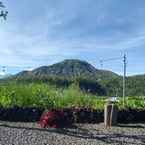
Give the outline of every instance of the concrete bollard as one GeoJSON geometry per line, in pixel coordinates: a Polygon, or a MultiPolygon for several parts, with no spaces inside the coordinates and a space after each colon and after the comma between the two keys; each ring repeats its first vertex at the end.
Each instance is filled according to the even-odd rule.
{"type": "Polygon", "coordinates": [[[104,113],[104,120],[105,128],[109,128],[108,127],[110,128],[112,126],[117,125],[117,120],[118,108],[115,104],[111,103],[107,103],[105,106],[104,113]]]}

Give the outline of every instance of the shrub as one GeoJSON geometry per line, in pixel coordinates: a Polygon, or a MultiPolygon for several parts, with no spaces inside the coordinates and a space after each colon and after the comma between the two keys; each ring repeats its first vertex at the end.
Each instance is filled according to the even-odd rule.
{"type": "Polygon", "coordinates": [[[57,128],[63,127],[66,123],[67,124],[64,113],[63,111],[53,110],[49,111],[47,111],[43,113],[41,117],[39,122],[38,122],[41,127],[44,128],[50,127],[57,128]]]}

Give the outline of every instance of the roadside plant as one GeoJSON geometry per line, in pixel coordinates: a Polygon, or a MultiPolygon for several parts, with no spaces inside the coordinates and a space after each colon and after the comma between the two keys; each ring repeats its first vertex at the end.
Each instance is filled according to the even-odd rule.
{"type": "Polygon", "coordinates": [[[43,113],[38,123],[39,124],[41,128],[49,128],[47,127],[59,128],[64,126],[66,122],[64,121],[66,121],[65,116],[63,111],[59,111],[54,109],[53,110],[47,111],[43,113]]]}

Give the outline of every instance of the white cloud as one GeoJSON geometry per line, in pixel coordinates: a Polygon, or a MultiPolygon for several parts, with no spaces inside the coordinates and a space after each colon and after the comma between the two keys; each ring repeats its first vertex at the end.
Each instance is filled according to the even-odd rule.
{"type": "MultiPolygon", "coordinates": [[[[145,36],[144,21],[142,19],[143,13],[138,13],[139,6],[135,7],[129,11],[127,5],[132,4],[125,2],[125,7],[118,2],[113,0],[107,1],[88,1],[80,0],[68,1],[44,1],[44,3],[41,1],[36,2],[36,6],[32,5],[33,1],[29,2],[28,0],[21,4],[18,0],[14,0],[15,5],[10,2],[7,2],[10,12],[9,19],[5,22],[4,21],[0,22],[0,55],[1,53],[0,62],[1,65],[19,66],[32,66],[32,68],[39,65],[50,64],[62,60],[66,58],[82,58],[88,59],[92,61],[92,57],[96,56],[96,59],[108,57],[108,53],[112,53],[111,57],[113,56],[127,49],[143,48],[145,44],[144,40],[145,36]],[[31,4],[31,8],[26,8],[26,4],[31,4]],[[17,8],[17,1],[19,6],[17,8]],[[41,4],[40,6],[37,4],[41,4]]],[[[143,7],[141,11],[143,11],[143,7]]]]}

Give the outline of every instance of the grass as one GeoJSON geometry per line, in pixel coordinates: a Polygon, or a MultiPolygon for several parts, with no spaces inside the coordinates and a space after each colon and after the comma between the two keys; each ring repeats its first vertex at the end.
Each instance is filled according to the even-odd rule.
{"type": "MultiPolygon", "coordinates": [[[[13,83],[1,86],[0,87],[0,106],[3,107],[7,108],[16,106],[23,107],[31,107],[48,108],[46,109],[55,108],[61,108],[82,107],[87,107],[89,108],[102,110],[103,109],[106,102],[107,97],[97,96],[83,92],[75,85],[73,85],[68,88],[61,89],[44,83],[38,83],[20,84],[13,83]]],[[[126,108],[141,109],[145,109],[145,97],[126,97],[126,108]]],[[[117,103],[120,109],[124,108],[123,107],[122,98],[119,99],[121,100],[117,103]]]]}

